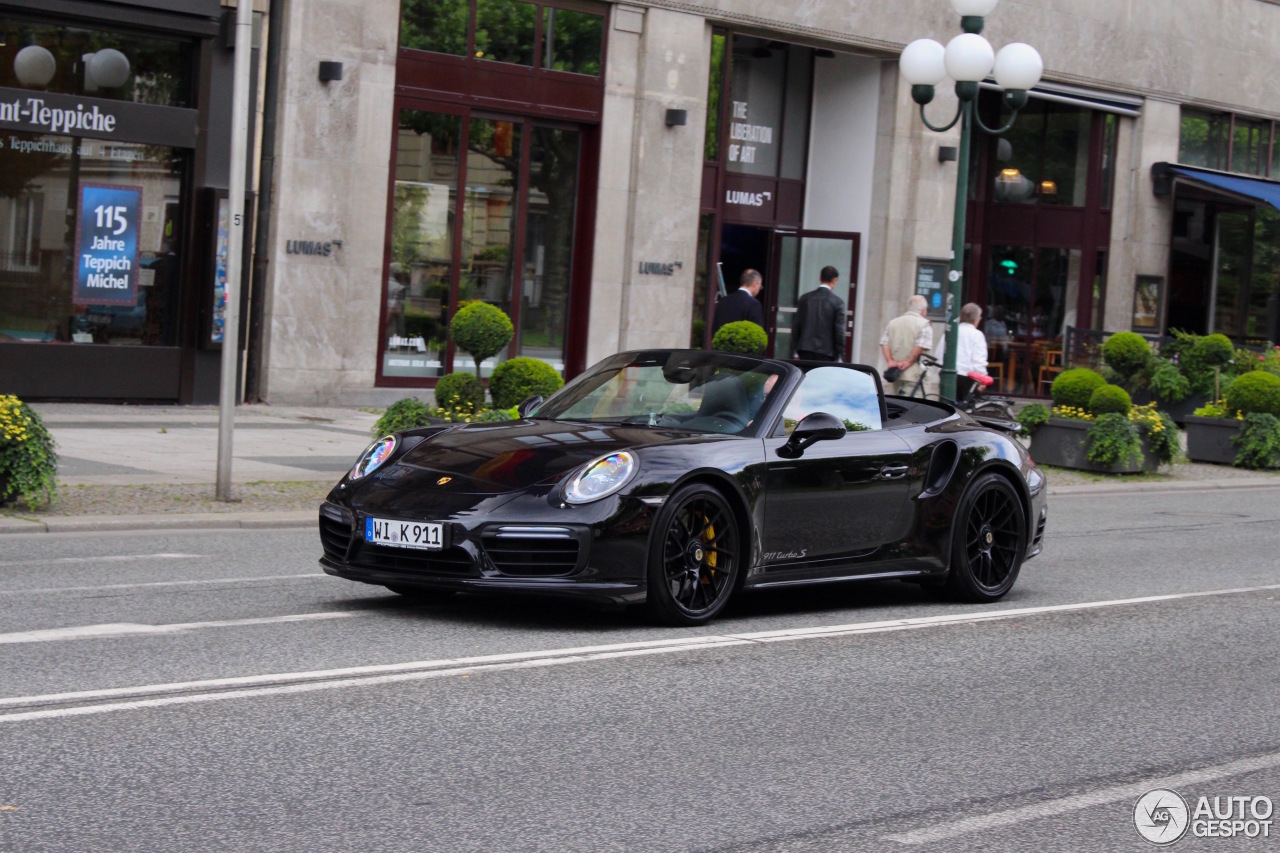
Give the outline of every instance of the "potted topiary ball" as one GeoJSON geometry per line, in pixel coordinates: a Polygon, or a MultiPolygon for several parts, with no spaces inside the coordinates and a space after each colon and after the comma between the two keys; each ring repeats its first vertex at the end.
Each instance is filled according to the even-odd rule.
{"type": "Polygon", "coordinates": [[[1136,333],[1127,331],[1114,334],[1103,344],[1102,352],[1105,362],[1120,378],[1126,390],[1132,390],[1134,378],[1148,367],[1152,358],[1150,347],[1146,339],[1136,333]]]}
{"type": "MultiPolygon", "coordinates": [[[[1186,422],[1187,440],[1187,457],[1194,461],[1233,465],[1253,459],[1257,454],[1251,454],[1248,447],[1241,447],[1243,431],[1249,424],[1255,434],[1264,429],[1258,425],[1269,423],[1259,416],[1280,417],[1280,377],[1263,370],[1255,370],[1236,377],[1227,388],[1223,402],[1200,407],[1186,422]]],[[[1255,439],[1251,438],[1248,445],[1255,444],[1255,439]]]]}
{"type": "Polygon", "coordinates": [[[1075,410],[1087,410],[1092,395],[1095,390],[1107,384],[1105,379],[1096,371],[1089,368],[1080,367],[1065,370],[1054,379],[1051,388],[1051,395],[1055,408],[1075,410]]]}
{"type": "Polygon", "coordinates": [[[485,359],[497,354],[506,346],[513,336],[514,328],[508,315],[496,306],[477,300],[462,306],[454,316],[450,326],[450,331],[457,346],[474,358],[477,379],[481,374],[481,364],[485,359]]]}
{"type": "Polygon", "coordinates": [[[712,349],[719,351],[759,356],[764,353],[768,345],[767,334],[761,326],[751,321],[735,321],[722,326],[715,334],[712,341],[712,349]]]}
{"type": "Polygon", "coordinates": [[[1106,384],[1095,389],[1090,398],[1088,406],[1090,412],[1097,417],[1106,414],[1119,414],[1127,416],[1132,408],[1132,401],[1127,391],[1116,385],[1106,384]]]}
{"type": "Polygon", "coordinates": [[[564,380],[550,364],[535,358],[519,357],[502,362],[496,367],[490,378],[489,389],[495,408],[508,409],[533,396],[547,397],[563,386],[564,380]]]}

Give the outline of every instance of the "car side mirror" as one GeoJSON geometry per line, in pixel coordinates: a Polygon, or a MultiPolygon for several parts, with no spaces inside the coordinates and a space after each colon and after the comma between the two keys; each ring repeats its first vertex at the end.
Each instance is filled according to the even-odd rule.
{"type": "Polygon", "coordinates": [[[544,402],[544,398],[540,395],[536,395],[525,399],[518,405],[517,409],[518,417],[523,418],[527,417],[544,402]]]}
{"type": "Polygon", "coordinates": [[[790,459],[799,458],[807,448],[818,441],[844,438],[847,431],[842,421],[830,414],[823,412],[817,412],[806,416],[794,428],[787,442],[776,450],[779,456],[790,459]]]}

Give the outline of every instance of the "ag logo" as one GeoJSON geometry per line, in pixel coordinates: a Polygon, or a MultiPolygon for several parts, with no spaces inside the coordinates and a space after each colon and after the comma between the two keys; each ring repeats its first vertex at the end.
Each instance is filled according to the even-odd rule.
{"type": "Polygon", "coordinates": [[[1139,833],[1147,840],[1159,845],[1167,845],[1177,841],[1186,833],[1189,823],[1189,809],[1184,799],[1174,791],[1163,789],[1155,789],[1145,794],[1139,799],[1134,808],[1134,824],[1139,833]]]}

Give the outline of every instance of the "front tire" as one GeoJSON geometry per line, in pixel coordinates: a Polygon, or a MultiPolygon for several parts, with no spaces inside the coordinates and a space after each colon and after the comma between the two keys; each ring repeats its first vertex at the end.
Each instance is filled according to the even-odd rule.
{"type": "Polygon", "coordinates": [[[657,517],[651,534],[649,564],[647,576],[647,607],[656,619],[666,624],[687,626],[707,623],[724,608],[737,584],[744,560],[743,536],[731,507],[719,491],[704,484],[691,484],[680,489],[667,500],[657,517]]]}
{"type": "Polygon", "coordinates": [[[980,475],[962,496],[953,521],[953,540],[951,566],[946,583],[947,596],[960,601],[983,603],[998,601],[1011,589],[1019,573],[1026,547],[1025,513],[1017,492],[1007,479],[995,473],[980,475]]]}

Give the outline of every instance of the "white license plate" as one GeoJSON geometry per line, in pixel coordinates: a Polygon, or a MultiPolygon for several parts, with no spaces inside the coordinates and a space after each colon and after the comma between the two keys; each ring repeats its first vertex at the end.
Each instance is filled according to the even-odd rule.
{"type": "Polygon", "coordinates": [[[366,518],[365,541],[374,544],[395,547],[425,550],[441,550],[443,546],[443,526],[438,523],[425,523],[373,518],[366,518]]]}

